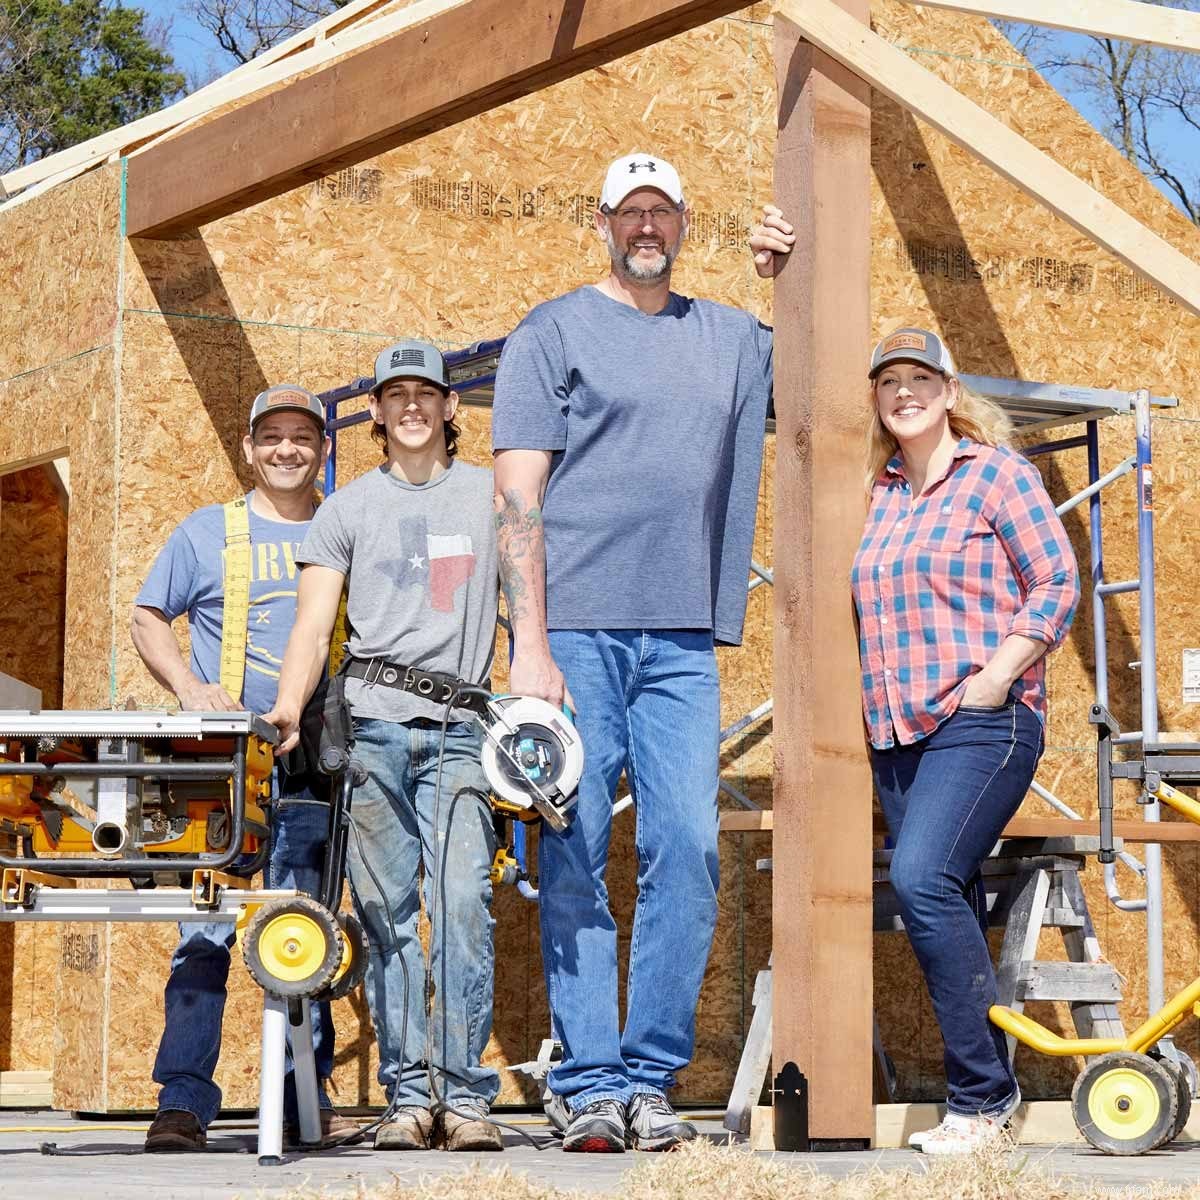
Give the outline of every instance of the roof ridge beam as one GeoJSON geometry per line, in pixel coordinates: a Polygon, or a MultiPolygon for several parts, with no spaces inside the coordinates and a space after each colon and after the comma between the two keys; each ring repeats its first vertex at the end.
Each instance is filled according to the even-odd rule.
{"type": "Polygon", "coordinates": [[[452,9],[356,51],[279,89],[131,155],[127,162],[127,229],[129,236],[170,237],[416,139],[554,83],[745,7],[746,0],[521,0],[468,0],[452,9]]]}

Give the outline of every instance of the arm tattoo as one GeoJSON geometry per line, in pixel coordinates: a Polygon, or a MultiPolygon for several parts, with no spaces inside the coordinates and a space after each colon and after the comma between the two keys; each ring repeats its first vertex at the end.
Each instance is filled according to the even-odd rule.
{"type": "Polygon", "coordinates": [[[545,553],[541,509],[536,505],[526,508],[524,498],[518,489],[507,489],[495,502],[495,523],[497,531],[501,577],[510,621],[517,621],[539,607],[530,588],[540,581],[544,587],[545,553]]]}

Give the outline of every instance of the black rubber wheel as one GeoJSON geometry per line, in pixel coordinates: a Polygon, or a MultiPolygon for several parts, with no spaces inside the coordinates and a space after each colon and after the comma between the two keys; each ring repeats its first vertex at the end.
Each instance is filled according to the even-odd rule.
{"type": "Polygon", "coordinates": [[[1163,1057],[1161,1063],[1171,1074],[1176,1084],[1177,1092],[1177,1111],[1173,1129],[1167,1141],[1174,1141],[1183,1131],[1189,1119],[1192,1105],[1192,1082],[1190,1073],[1185,1065],[1163,1057]]]}
{"type": "Polygon", "coordinates": [[[1179,1105],[1180,1087],[1177,1074],[1147,1055],[1122,1051],[1093,1057],[1077,1078],[1071,1095],[1072,1113],[1079,1131],[1089,1143],[1106,1154],[1128,1156],[1146,1153],[1162,1145],[1174,1135],[1179,1105]]]}
{"type": "Polygon", "coordinates": [[[267,993],[284,998],[311,998],[328,986],[343,961],[343,936],[341,928],[333,914],[317,901],[305,896],[273,900],[262,904],[247,923],[242,945],[243,958],[252,977],[267,993]]]}
{"type": "Polygon", "coordinates": [[[363,926],[355,914],[348,912],[338,914],[337,919],[343,935],[342,958],[330,983],[312,998],[321,1002],[338,1000],[352,993],[364,980],[368,962],[369,947],[363,926]]]}

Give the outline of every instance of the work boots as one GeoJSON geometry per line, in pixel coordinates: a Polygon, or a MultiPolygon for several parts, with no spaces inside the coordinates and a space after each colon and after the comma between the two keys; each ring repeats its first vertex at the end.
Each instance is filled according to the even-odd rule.
{"type": "Polygon", "coordinates": [[[434,1125],[434,1118],[429,1109],[418,1106],[402,1106],[397,1108],[389,1120],[378,1128],[375,1135],[374,1148],[378,1150],[423,1150],[431,1148],[434,1125]]]}
{"type": "Polygon", "coordinates": [[[181,1110],[166,1109],[158,1112],[148,1130],[144,1148],[145,1153],[204,1151],[207,1145],[206,1133],[199,1121],[192,1113],[181,1110]]]}

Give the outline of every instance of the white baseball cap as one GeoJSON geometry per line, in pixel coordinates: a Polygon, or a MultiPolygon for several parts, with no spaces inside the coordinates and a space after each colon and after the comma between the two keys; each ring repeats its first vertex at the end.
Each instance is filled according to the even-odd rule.
{"type": "Polygon", "coordinates": [[[661,158],[645,153],[634,153],[615,160],[608,168],[600,198],[601,207],[614,211],[630,193],[641,188],[651,188],[661,191],[676,205],[683,203],[683,190],[679,175],[674,167],[661,158]]]}

